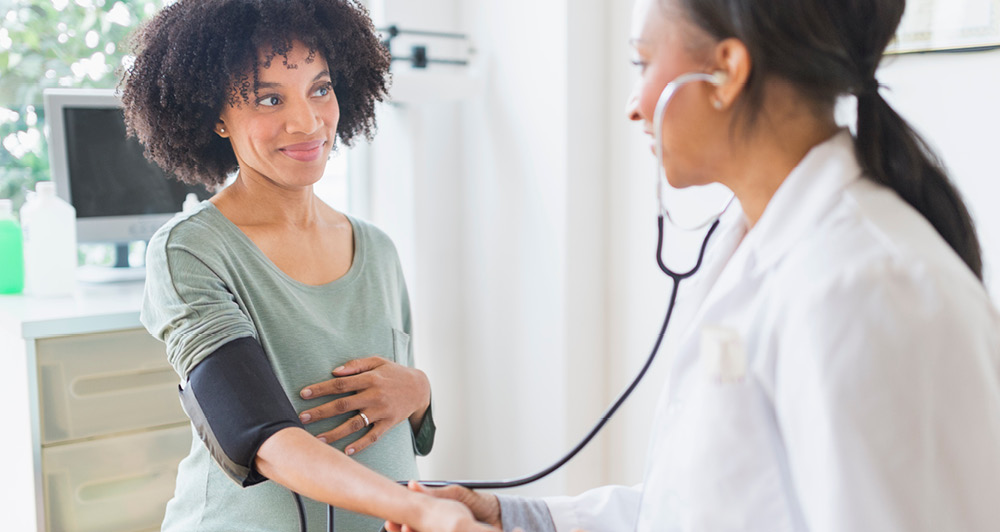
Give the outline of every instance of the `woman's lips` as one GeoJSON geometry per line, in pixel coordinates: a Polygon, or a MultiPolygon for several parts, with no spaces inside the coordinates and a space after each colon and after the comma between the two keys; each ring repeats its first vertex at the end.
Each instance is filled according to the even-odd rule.
{"type": "Polygon", "coordinates": [[[309,162],[317,159],[321,155],[325,140],[318,140],[290,145],[279,149],[283,154],[298,161],[309,162]]]}

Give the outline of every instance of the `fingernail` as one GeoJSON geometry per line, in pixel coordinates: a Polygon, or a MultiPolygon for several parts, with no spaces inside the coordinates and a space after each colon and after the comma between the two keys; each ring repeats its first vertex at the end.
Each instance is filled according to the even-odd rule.
{"type": "Polygon", "coordinates": [[[324,437],[321,436],[317,438],[320,442],[325,443],[327,443],[327,439],[324,437]]]}
{"type": "Polygon", "coordinates": [[[333,372],[335,372],[343,370],[346,367],[342,365],[334,369],[333,372]]]}
{"type": "Polygon", "coordinates": [[[300,415],[300,421],[304,423],[305,423],[311,420],[311,415],[307,413],[304,413],[300,415]]]}
{"type": "Polygon", "coordinates": [[[308,398],[312,396],[313,394],[312,390],[307,388],[308,389],[304,389],[301,393],[302,398],[308,398]]]}
{"type": "Polygon", "coordinates": [[[354,454],[355,450],[354,448],[349,448],[346,450],[346,454],[349,455],[349,456],[354,454]]]}

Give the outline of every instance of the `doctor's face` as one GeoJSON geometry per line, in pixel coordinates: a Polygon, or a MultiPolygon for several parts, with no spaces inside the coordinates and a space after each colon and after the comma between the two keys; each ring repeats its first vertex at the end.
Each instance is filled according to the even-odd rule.
{"type": "Polygon", "coordinates": [[[304,44],[295,42],[287,57],[275,56],[266,68],[262,65],[258,70],[259,90],[246,102],[239,99],[223,109],[215,132],[230,140],[239,164],[241,179],[250,179],[287,189],[309,187],[321,178],[335,140],[340,116],[339,107],[325,58],[319,53],[312,54],[304,44]]]}
{"type": "MultiPolygon", "coordinates": [[[[636,82],[626,108],[626,113],[629,119],[640,123],[650,139],[650,148],[655,155],[654,111],[661,93],[666,85],[680,75],[692,72],[714,72],[712,58],[713,42],[709,36],[688,21],[683,11],[674,0],[637,0],[633,14],[632,33],[633,61],[640,70],[640,77],[636,82]]],[[[662,136],[663,142],[663,164],[667,178],[672,186],[680,188],[711,183],[716,172],[713,168],[720,155],[717,138],[725,120],[712,104],[713,85],[701,81],[684,85],[675,92],[664,115],[662,136]]]]}

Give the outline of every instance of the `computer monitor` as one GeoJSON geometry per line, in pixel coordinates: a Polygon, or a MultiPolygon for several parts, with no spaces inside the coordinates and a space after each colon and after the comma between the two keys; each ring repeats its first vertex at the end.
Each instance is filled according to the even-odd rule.
{"type": "Polygon", "coordinates": [[[134,138],[127,137],[120,100],[113,89],[50,89],[43,92],[45,116],[49,129],[49,151],[51,175],[56,184],[58,195],[75,207],[77,216],[77,235],[79,243],[120,243],[150,239],[157,229],[179,211],[188,193],[195,193],[199,199],[206,199],[211,195],[204,187],[187,185],[166,175],[159,167],[145,158],[141,144],[134,138]]]}
{"type": "Polygon", "coordinates": [[[129,242],[148,241],[159,227],[180,211],[187,194],[193,193],[200,199],[207,199],[211,195],[205,187],[187,185],[166,175],[164,171],[144,157],[142,145],[134,138],[127,137],[120,100],[113,89],[48,89],[43,94],[48,134],[51,178],[56,184],[58,195],[75,207],[77,218],[77,238],[79,243],[109,243],[115,245],[114,268],[85,266],[78,270],[78,278],[83,281],[102,282],[142,280],[145,268],[129,266],[129,242]]]}

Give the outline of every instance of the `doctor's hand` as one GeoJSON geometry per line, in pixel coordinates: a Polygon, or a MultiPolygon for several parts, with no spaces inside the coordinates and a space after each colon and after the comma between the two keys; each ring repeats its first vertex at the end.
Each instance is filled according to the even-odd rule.
{"type": "Polygon", "coordinates": [[[432,488],[424,486],[415,481],[409,481],[408,489],[436,497],[440,499],[448,499],[460,502],[468,508],[477,520],[502,529],[501,512],[499,501],[495,495],[479,493],[458,485],[451,485],[439,488],[432,488]]]}
{"type": "MultiPolygon", "coordinates": [[[[389,522],[385,523],[386,532],[502,532],[499,523],[499,505],[497,505],[497,523],[480,523],[481,519],[473,512],[475,519],[469,513],[469,509],[455,502],[454,498],[444,495],[440,492],[451,492],[450,487],[435,489],[427,488],[420,485],[415,481],[411,481],[407,484],[410,490],[437,497],[436,504],[441,504],[443,509],[428,508],[429,519],[422,520],[421,529],[415,529],[407,525],[389,522]],[[454,508],[460,509],[459,519],[455,520],[454,508]],[[461,517],[463,515],[468,516],[467,518],[461,517]]],[[[467,492],[478,495],[464,488],[460,488],[467,492]]]]}
{"type": "Polygon", "coordinates": [[[397,424],[408,419],[415,430],[419,429],[430,403],[430,386],[428,378],[422,371],[404,366],[376,356],[351,361],[331,372],[335,378],[308,386],[299,393],[305,399],[355,392],[300,413],[300,419],[304,425],[352,411],[359,412],[333,430],[317,435],[318,439],[325,442],[334,442],[361,430],[370,425],[371,429],[366,435],[353,443],[344,451],[351,456],[376,442],[380,437],[397,424]]]}

